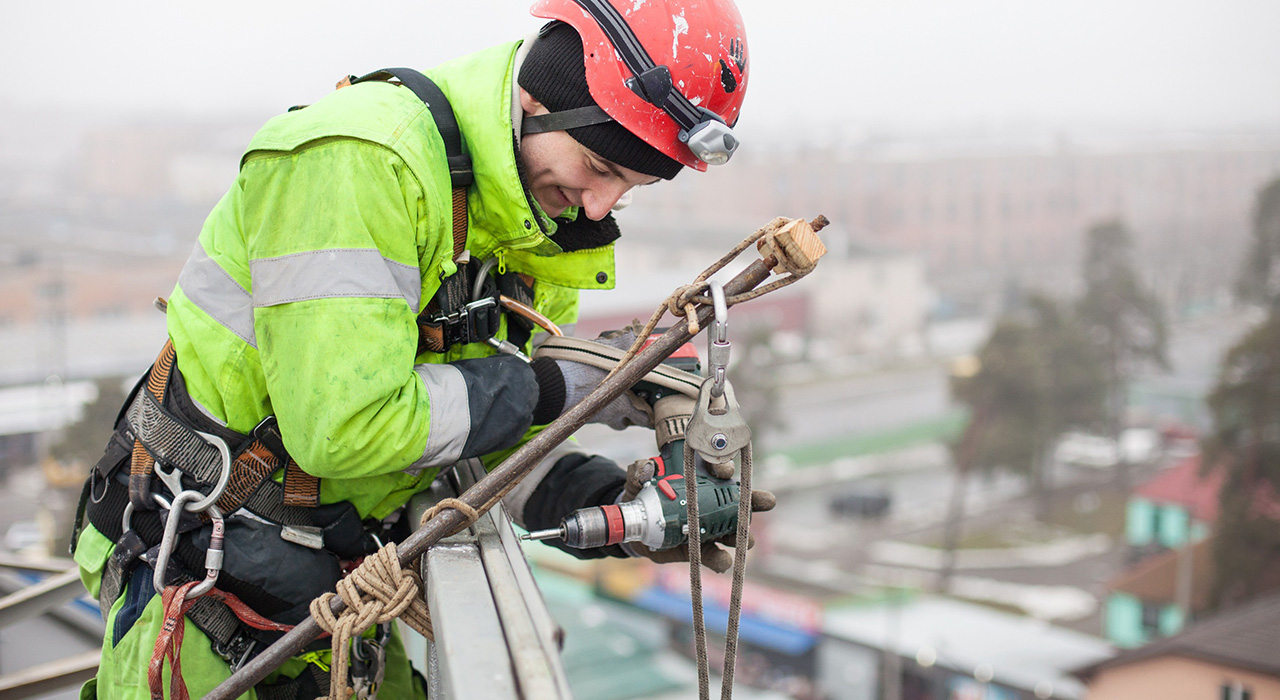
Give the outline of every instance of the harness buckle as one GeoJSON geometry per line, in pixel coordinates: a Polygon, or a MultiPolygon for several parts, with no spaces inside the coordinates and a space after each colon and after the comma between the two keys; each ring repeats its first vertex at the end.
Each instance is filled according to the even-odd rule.
{"type": "Polygon", "coordinates": [[[261,443],[276,456],[280,458],[282,464],[287,463],[287,451],[284,445],[282,435],[278,427],[277,418],[273,415],[269,415],[253,428],[250,435],[253,439],[261,443]]]}
{"type": "Polygon", "coordinates": [[[215,641],[211,646],[213,651],[228,663],[232,673],[236,672],[248,662],[259,642],[250,636],[242,625],[230,640],[224,644],[215,641]]]}
{"type": "Polygon", "coordinates": [[[467,303],[451,313],[438,312],[427,319],[427,323],[441,327],[445,348],[460,344],[468,344],[476,342],[484,342],[495,336],[498,330],[501,314],[497,296],[489,296],[467,303]]]}

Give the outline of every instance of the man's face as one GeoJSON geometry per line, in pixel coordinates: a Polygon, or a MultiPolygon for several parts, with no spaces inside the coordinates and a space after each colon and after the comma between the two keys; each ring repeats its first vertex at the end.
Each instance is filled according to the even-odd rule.
{"type": "MultiPolygon", "coordinates": [[[[581,145],[564,130],[524,135],[520,142],[520,157],[530,191],[543,210],[551,217],[560,216],[569,206],[577,206],[591,220],[601,220],[631,187],[657,182],[659,178],[643,174],[608,161],[581,145]]],[[[525,115],[547,114],[548,110],[522,89],[521,102],[525,115]]]]}

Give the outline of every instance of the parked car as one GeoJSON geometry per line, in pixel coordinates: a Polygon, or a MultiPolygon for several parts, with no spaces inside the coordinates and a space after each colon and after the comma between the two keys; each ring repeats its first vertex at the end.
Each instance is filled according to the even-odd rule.
{"type": "Polygon", "coordinates": [[[1054,451],[1054,458],[1057,463],[1074,465],[1101,469],[1115,466],[1119,460],[1119,454],[1115,441],[1107,437],[1077,432],[1067,432],[1062,435],[1054,451]]]}
{"type": "Polygon", "coordinates": [[[891,494],[885,487],[877,485],[860,484],[833,495],[828,504],[833,515],[849,517],[874,519],[883,517],[889,512],[892,502],[891,494]]]}
{"type": "Polygon", "coordinates": [[[1128,463],[1135,464],[1150,462],[1158,455],[1160,448],[1160,435],[1155,430],[1144,428],[1129,428],[1121,432],[1118,447],[1115,440],[1108,437],[1078,432],[1067,432],[1060,437],[1054,451],[1054,458],[1057,463],[1102,469],[1116,466],[1122,455],[1128,463]]]}

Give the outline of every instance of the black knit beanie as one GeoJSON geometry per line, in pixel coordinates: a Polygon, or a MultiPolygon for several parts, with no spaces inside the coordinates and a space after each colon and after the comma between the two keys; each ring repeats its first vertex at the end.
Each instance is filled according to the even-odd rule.
{"type": "MultiPolygon", "coordinates": [[[[552,113],[596,104],[590,95],[586,79],[582,41],[576,31],[568,24],[556,21],[545,26],[527,53],[518,76],[518,83],[552,113]]],[[[648,175],[670,180],[683,168],[682,164],[659,151],[615,121],[568,129],[567,133],[585,147],[613,163],[648,175]]]]}

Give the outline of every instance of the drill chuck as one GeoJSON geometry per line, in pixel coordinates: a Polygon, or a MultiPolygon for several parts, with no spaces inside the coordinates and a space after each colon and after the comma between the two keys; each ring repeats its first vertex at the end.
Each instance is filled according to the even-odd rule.
{"type": "Polygon", "coordinates": [[[561,526],[563,532],[562,539],[566,545],[576,548],[591,548],[641,540],[646,530],[646,509],[643,501],[634,500],[628,502],[578,510],[566,517],[561,526]]]}

